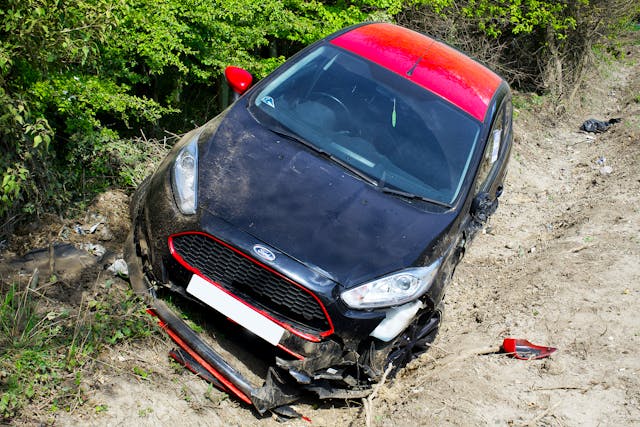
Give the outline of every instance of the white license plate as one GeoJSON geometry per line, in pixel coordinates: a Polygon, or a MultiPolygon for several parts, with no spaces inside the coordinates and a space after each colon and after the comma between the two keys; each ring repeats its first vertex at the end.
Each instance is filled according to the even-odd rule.
{"type": "Polygon", "coordinates": [[[284,333],[285,329],[273,321],[238,300],[194,273],[187,287],[187,292],[221,313],[265,340],[275,346],[279,343],[284,333]]]}

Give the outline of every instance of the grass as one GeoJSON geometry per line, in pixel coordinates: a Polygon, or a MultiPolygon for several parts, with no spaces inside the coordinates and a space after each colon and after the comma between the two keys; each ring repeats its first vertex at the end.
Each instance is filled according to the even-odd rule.
{"type": "Polygon", "coordinates": [[[535,107],[540,107],[544,102],[546,98],[542,96],[535,93],[514,93],[512,102],[515,110],[529,110],[535,107]]]}
{"type": "MultiPolygon", "coordinates": [[[[27,284],[13,283],[8,284],[0,283],[0,423],[19,419],[27,406],[32,403],[38,408],[30,407],[30,412],[43,413],[65,410],[69,411],[87,400],[82,385],[83,371],[98,355],[105,345],[112,345],[124,340],[135,339],[148,336],[156,330],[153,320],[146,314],[144,304],[130,292],[108,287],[106,291],[82,300],[79,307],[59,308],[63,303],[46,298],[37,284],[37,273],[27,284]]],[[[44,286],[54,285],[49,282],[44,286]]]]}
{"type": "Polygon", "coordinates": [[[149,378],[150,373],[147,371],[137,366],[134,366],[132,370],[133,372],[139,379],[144,380],[148,380],[149,378]]]}
{"type": "Polygon", "coordinates": [[[168,136],[162,139],[147,139],[143,133],[142,137],[123,140],[112,141],[109,145],[107,152],[112,158],[116,159],[119,166],[119,172],[121,185],[125,187],[135,188],[151,173],[153,172],[160,162],[166,155],[171,147],[177,142],[180,136],[176,135],[168,136]]]}

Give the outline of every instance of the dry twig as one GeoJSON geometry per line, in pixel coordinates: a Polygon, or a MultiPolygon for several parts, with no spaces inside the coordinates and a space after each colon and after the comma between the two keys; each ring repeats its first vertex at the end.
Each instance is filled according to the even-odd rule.
{"type": "Polygon", "coordinates": [[[390,362],[387,368],[381,378],[381,379],[372,392],[367,398],[363,398],[363,403],[365,411],[366,423],[366,427],[371,427],[371,423],[373,418],[373,399],[377,396],[378,392],[385,382],[387,377],[393,368],[393,364],[390,362]]]}
{"type": "Polygon", "coordinates": [[[521,427],[537,426],[542,419],[548,415],[558,406],[559,406],[559,402],[555,404],[550,406],[544,411],[532,419],[528,421],[518,425],[521,427]]]}

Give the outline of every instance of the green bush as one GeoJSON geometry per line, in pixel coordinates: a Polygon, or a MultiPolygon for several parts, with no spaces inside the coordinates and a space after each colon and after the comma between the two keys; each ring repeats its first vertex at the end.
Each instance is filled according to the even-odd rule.
{"type": "Polygon", "coordinates": [[[114,15],[112,2],[102,0],[77,0],[66,2],[47,0],[8,0],[0,11],[0,142],[3,153],[0,163],[2,182],[0,190],[0,226],[5,227],[22,214],[37,214],[43,210],[54,209],[61,210],[73,198],[85,191],[92,178],[111,174],[101,152],[132,120],[135,125],[151,122],[170,110],[136,94],[108,73],[101,50],[118,23],[114,15]]]}
{"type": "Polygon", "coordinates": [[[258,78],[265,76],[298,49],[329,33],[372,16],[387,19],[401,8],[402,0],[367,0],[326,3],[314,0],[268,0],[260,3],[250,0],[132,0],[115,2],[108,0],[6,0],[0,12],[0,145],[4,153],[0,161],[0,233],[23,213],[36,214],[44,210],[61,209],[71,201],[89,196],[109,185],[134,185],[141,177],[132,176],[132,168],[123,170],[128,160],[117,155],[123,153],[123,141],[143,131],[150,136],[161,136],[164,128],[179,132],[203,123],[227,104],[229,94],[223,79],[223,68],[231,64],[245,67],[258,78]]]}

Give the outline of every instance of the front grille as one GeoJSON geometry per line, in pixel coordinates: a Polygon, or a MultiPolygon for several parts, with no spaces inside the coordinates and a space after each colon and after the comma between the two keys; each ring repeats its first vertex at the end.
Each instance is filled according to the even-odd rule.
{"type": "Polygon", "coordinates": [[[290,324],[317,332],[324,332],[330,330],[331,326],[320,303],[311,293],[258,264],[212,237],[198,233],[173,235],[171,239],[174,250],[191,269],[197,269],[204,276],[217,283],[236,296],[250,304],[267,312],[275,318],[290,324]]]}

